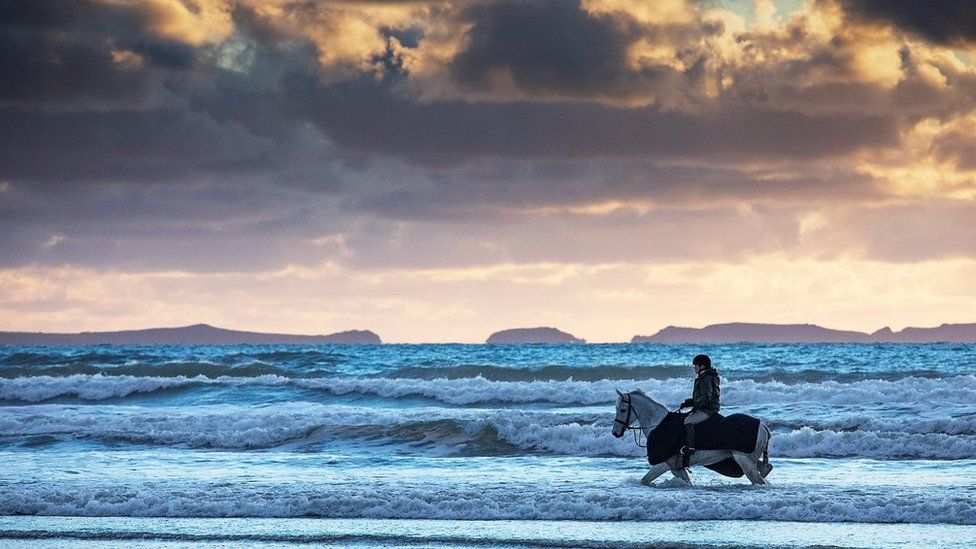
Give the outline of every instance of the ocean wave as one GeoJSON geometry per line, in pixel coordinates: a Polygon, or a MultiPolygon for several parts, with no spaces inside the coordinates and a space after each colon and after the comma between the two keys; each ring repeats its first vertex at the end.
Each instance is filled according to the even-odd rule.
{"type": "Polygon", "coordinates": [[[898,418],[884,417],[874,417],[861,414],[832,419],[778,418],[767,422],[772,428],[782,430],[798,430],[806,427],[815,429],[842,432],[870,431],[915,434],[976,435],[976,413],[961,417],[942,417],[932,418],[906,414],[898,418]]]}
{"type": "MultiPolygon", "coordinates": [[[[972,459],[976,456],[976,436],[962,435],[948,435],[940,433],[908,434],[897,432],[871,431],[842,432],[805,427],[794,431],[774,433],[770,445],[770,456],[775,457],[798,458],[857,458],[887,460],[908,459],[943,459],[947,460],[972,459]]],[[[630,437],[614,439],[605,424],[582,424],[574,422],[528,428],[513,422],[504,422],[496,427],[500,438],[524,451],[565,455],[598,457],[607,455],[645,457],[646,450],[637,446],[630,437]]]]}
{"type": "MultiPolygon", "coordinates": [[[[639,388],[666,405],[682,401],[688,395],[690,382],[683,380],[605,380],[589,382],[570,381],[535,381],[515,382],[493,381],[480,377],[460,379],[413,380],[378,378],[324,378],[293,381],[298,386],[326,391],[335,394],[365,393],[390,398],[418,396],[434,399],[444,403],[461,405],[497,402],[529,403],[538,402],[591,405],[616,402],[616,389],[627,390],[639,388]]],[[[751,380],[729,381],[723,384],[723,402],[728,406],[793,404],[809,402],[826,405],[862,405],[895,403],[899,404],[939,402],[943,404],[967,404],[976,401],[976,376],[968,375],[942,379],[908,378],[896,381],[875,380],[846,383],[831,381],[817,383],[789,384],[778,382],[756,382],[751,380]]]]}
{"type": "Polygon", "coordinates": [[[101,346],[85,346],[53,347],[37,346],[33,347],[11,347],[5,349],[23,349],[7,353],[3,352],[5,348],[0,347],[0,372],[4,372],[7,368],[14,367],[30,368],[35,367],[45,367],[51,365],[84,365],[88,364],[109,366],[126,364],[134,362],[150,362],[159,360],[160,355],[158,350],[149,346],[131,347],[101,346]]]}
{"type": "MultiPolygon", "coordinates": [[[[557,365],[512,367],[486,364],[464,364],[460,365],[433,367],[419,366],[402,367],[385,373],[383,377],[433,380],[438,379],[459,379],[480,377],[493,381],[562,381],[566,380],[585,381],[616,380],[658,380],[681,379],[690,382],[694,376],[690,366],[669,364],[649,365],[557,365]]],[[[907,378],[945,378],[945,372],[929,369],[911,369],[888,371],[845,371],[843,365],[836,364],[824,369],[783,369],[775,367],[759,367],[746,370],[735,369],[721,370],[723,376],[728,380],[751,380],[759,382],[778,382],[790,384],[832,381],[843,383],[876,379],[888,381],[896,381],[907,378]]]]}
{"type": "MultiPolygon", "coordinates": [[[[65,410],[58,406],[42,406],[4,411],[0,416],[0,438],[31,444],[90,439],[106,442],[242,450],[276,448],[307,449],[323,444],[333,449],[368,444],[378,451],[405,451],[443,455],[479,455],[484,456],[530,454],[603,457],[618,456],[645,457],[645,450],[635,445],[631,437],[615,438],[610,434],[611,418],[608,414],[577,414],[562,412],[511,410],[450,410],[437,409],[387,410],[342,406],[281,405],[265,408],[218,407],[206,413],[186,413],[174,408],[137,412],[127,407],[116,407],[96,413],[82,409],[65,410]]],[[[976,454],[976,436],[888,431],[840,431],[807,426],[795,430],[774,432],[769,454],[775,457],[806,458],[854,457],[876,459],[972,459],[976,454]]]]}
{"type": "Polygon", "coordinates": [[[896,459],[939,459],[952,460],[976,458],[976,436],[964,435],[950,435],[941,433],[909,434],[900,432],[868,431],[842,432],[805,427],[798,430],[774,435],[770,452],[773,456],[802,458],[817,457],[850,457],[889,460],[896,459]]]}
{"type": "Polygon", "coordinates": [[[200,376],[209,378],[226,377],[257,377],[267,375],[277,375],[288,378],[291,374],[289,370],[263,361],[253,360],[246,362],[231,364],[221,364],[204,361],[177,361],[157,363],[137,362],[119,365],[92,364],[88,362],[38,365],[28,367],[20,366],[0,367],[0,380],[27,377],[72,377],[82,375],[110,377],[119,377],[123,376],[152,378],[196,377],[200,376]]]}
{"type": "Polygon", "coordinates": [[[526,484],[485,481],[472,484],[442,486],[435,482],[399,481],[395,483],[373,482],[321,485],[310,483],[273,484],[249,483],[220,484],[152,483],[108,486],[79,484],[0,485],[0,513],[7,515],[122,516],[131,517],[312,517],[333,518],[487,520],[644,520],[652,521],[739,520],[822,522],[976,524],[976,511],[967,492],[951,493],[904,488],[825,489],[808,486],[773,486],[762,489],[734,486],[696,490],[690,495],[687,489],[644,488],[628,475],[623,481],[607,486],[526,484]]]}
{"type": "Polygon", "coordinates": [[[261,449],[285,446],[295,447],[339,439],[349,445],[359,441],[382,441],[389,446],[410,445],[425,447],[435,453],[463,452],[467,444],[480,444],[487,456],[511,444],[498,432],[517,433],[535,425],[553,427],[566,420],[566,415],[542,412],[534,413],[520,411],[484,413],[480,412],[448,414],[436,409],[416,409],[407,411],[383,410],[344,406],[282,405],[265,408],[241,408],[220,405],[203,414],[198,410],[188,414],[177,408],[160,408],[136,411],[128,407],[108,407],[96,412],[83,407],[67,410],[59,406],[42,405],[0,411],[0,438],[44,438],[50,442],[83,439],[144,444],[233,449],[261,449]]]}
{"type": "Polygon", "coordinates": [[[389,373],[384,377],[428,380],[441,379],[460,379],[480,377],[492,381],[564,381],[568,380],[583,381],[618,380],[684,378],[690,380],[692,375],[691,369],[685,365],[661,365],[645,366],[611,365],[589,366],[551,365],[536,367],[512,367],[492,365],[478,365],[472,364],[443,367],[403,367],[389,373]]]}
{"type": "MultiPolygon", "coordinates": [[[[242,350],[234,347],[221,350],[188,348],[108,347],[87,351],[80,349],[39,352],[16,352],[4,355],[0,349],[0,379],[32,376],[127,375],[142,377],[194,377],[200,375],[212,378],[223,376],[252,377],[271,374],[299,378],[351,373],[373,377],[416,379],[420,380],[482,378],[492,381],[552,381],[649,380],[690,379],[694,376],[688,365],[663,362],[658,364],[544,364],[518,364],[518,356],[509,357],[514,363],[506,363],[501,356],[498,363],[452,363],[448,360],[425,360],[419,350],[413,349],[417,356],[390,356],[364,357],[314,347],[276,348],[272,347],[242,350]]],[[[731,366],[721,370],[726,380],[775,381],[790,384],[834,381],[845,383],[875,379],[896,381],[907,378],[937,378],[945,376],[946,372],[920,366],[913,368],[902,365],[891,370],[858,368],[836,361],[826,361],[821,368],[804,368],[768,360],[750,367],[731,366]]]]}
{"type": "MultiPolygon", "coordinates": [[[[8,401],[37,402],[65,396],[89,400],[125,397],[132,394],[209,385],[299,388],[322,391],[334,395],[374,395],[389,399],[421,397],[453,405],[471,405],[493,403],[549,403],[565,405],[587,405],[610,404],[616,400],[616,389],[627,390],[639,388],[666,405],[673,405],[687,397],[690,382],[679,380],[524,381],[520,382],[494,381],[481,377],[455,379],[369,378],[335,377],[309,378],[291,378],[272,373],[252,377],[230,376],[197,376],[151,377],[116,375],[99,375],[41,376],[0,379],[0,399],[8,401]]],[[[810,403],[835,406],[900,405],[938,403],[945,405],[968,405],[976,400],[976,376],[964,375],[941,379],[907,378],[895,381],[873,380],[845,383],[832,381],[796,384],[742,380],[727,381],[723,386],[723,401],[728,406],[745,407],[810,403]]]]}
{"type": "Polygon", "coordinates": [[[38,376],[34,377],[22,377],[0,380],[0,400],[28,402],[39,402],[60,397],[76,397],[84,400],[95,401],[128,396],[137,393],[148,393],[196,384],[209,382],[209,378],[163,377],[106,376],[100,374],[90,375],[75,374],[67,377],[38,376]]]}
{"type": "MultiPolygon", "coordinates": [[[[51,531],[31,530],[0,530],[0,540],[66,540],[127,542],[177,542],[208,547],[212,544],[222,548],[227,542],[239,545],[259,543],[290,544],[322,544],[343,546],[420,547],[477,547],[558,548],[605,549],[611,545],[604,541],[585,539],[561,538],[554,540],[512,537],[502,539],[488,538],[457,533],[451,535],[423,534],[398,535],[394,533],[380,534],[350,533],[252,533],[248,534],[163,532],[126,530],[121,531],[63,530],[51,531]]],[[[647,549],[651,547],[659,549],[687,549],[710,548],[715,544],[681,543],[663,543],[631,542],[616,540],[612,543],[613,548],[628,549],[647,549]]]]}

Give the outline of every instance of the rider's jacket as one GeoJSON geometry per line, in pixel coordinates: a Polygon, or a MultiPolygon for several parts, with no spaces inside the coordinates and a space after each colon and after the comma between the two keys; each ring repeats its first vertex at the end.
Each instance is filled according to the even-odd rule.
{"type": "Polygon", "coordinates": [[[711,414],[720,412],[720,383],[718,373],[712,366],[702,371],[695,379],[692,399],[692,404],[694,409],[707,412],[711,414]]]}

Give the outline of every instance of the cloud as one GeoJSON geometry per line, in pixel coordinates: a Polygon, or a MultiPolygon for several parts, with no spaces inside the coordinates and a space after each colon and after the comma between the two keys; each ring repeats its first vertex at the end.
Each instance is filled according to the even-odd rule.
{"type": "Polygon", "coordinates": [[[937,259],[966,258],[973,257],[976,246],[976,204],[972,201],[940,200],[923,201],[861,209],[846,209],[831,216],[841,228],[828,238],[849,240],[854,237],[862,255],[883,261],[908,263],[937,259]]]}
{"type": "MultiPolygon", "coordinates": [[[[735,270],[760,258],[788,256],[819,274],[786,269],[813,289],[836,273],[821,263],[884,262],[909,271],[908,265],[937,260],[951,266],[973,256],[974,144],[976,69],[952,48],[969,41],[965,29],[940,22],[932,13],[910,18],[908,4],[843,1],[811,2],[779,18],[767,10],[752,23],[713,2],[542,1],[388,2],[257,0],[0,2],[0,187],[0,269],[27,271],[34,286],[63,269],[138,278],[145,273],[181,273],[157,277],[159,296],[187,285],[201,297],[231,278],[240,293],[281,290],[256,283],[257,277],[342,271],[353,295],[340,310],[347,315],[378,291],[371,315],[409,308],[415,318],[475,319],[486,306],[501,324],[510,318],[489,300],[469,301],[459,286],[440,306],[435,298],[446,281],[493,281],[480,289],[510,307],[508,279],[556,281],[546,297],[554,303],[561,287],[590,299],[643,291],[634,267],[601,270],[604,265],[681,265],[690,269],[720,263],[741,282],[761,268],[735,270]],[[407,279],[382,291],[394,274],[407,279]]],[[[30,305],[68,318],[100,310],[96,299],[30,305]]],[[[571,319],[525,293],[514,292],[556,325],[571,319]]],[[[680,285],[684,271],[662,267],[660,293],[680,285]]],[[[311,322],[296,288],[289,311],[311,322]]],[[[165,309],[173,321],[205,310],[165,309]]],[[[22,322],[41,323],[40,317],[16,310],[22,322]]],[[[579,299],[573,314],[596,314],[579,299]]],[[[966,21],[957,4],[944,11],[966,21]]],[[[697,290],[727,291],[714,282],[697,290]]],[[[782,269],[782,261],[754,264],[782,269]]],[[[215,297],[207,310],[224,310],[215,297]]],[[[280,305],[269,293],[261,303],[280,305]]],[[[756,279],[779,284],[771,274],[756,279]]]]}
{"type": "Polygon", "coordinates": [[[645,103],[653,99],[655,89],[680,87],[667,81],[674,79],[688,82],[682,72],[669,65],[642,64],[636,67],[631,63],[630,50],[645,33],[638,22],[620,12],[596,13],[587,12],[578,1],[546,0],[541,2],[498,2],[470,5],[459,18],[469,27],[463,38],[464,48],[453,58],[449,71],[464,89],[477,95],[495,93],[562,98],[632,98],[645,103]]]}
{"type": "Polygon", "coordinates": [[[72,183],[99,181],[160,182],[191,178],[196,171],[234,172],[238,167],[244,168],[267,163],[263,158],[275,144],[250,133],[238,124],[222,124],[205,114],[183,109],[121,110],[67,113],[6,108],[0,110],[0,132],[18,137],[0,145],[0,162],[3,176],[12,180],[72,183]]]}
{"type": "Polygon", "coordinates": [[[101,1],[88,0],[41,2],[6,0],[0,4],[0,103],[24,105],[102,105],[131,106],[143,104],[162,92],[162,81],[167,73],[191,71],[197,64],[198,46],[205,44],[207,37],[217,38],[230,32],[228,13],[207,4],[183,3],[173,0],[154,0],[145,2],[101,1]]]}
{"type": "MultiPolygon", "coordinates": [[[[134,271],[157,270],[252,273],[287,265],[307,266],[328,260],[349,269],[457,268],[496,263],[596,264],[622,262],[734,262],[772,253],[839,260],[857,258],[895,262],[973,257],[973,206],[951,199],[896,198],[872,193],[869,178],[859,200],[847,198],[845,181],[794,181],[794,196],[766,194],[760,179],[743,179],[740,194],[731,189],[720,195],[707,186],[683,185],[680,180],[656,189],[636,181],[632,185],[583,187],[562,180],[513,183],[497,191],[489,184],[460,188],[450,182],[427,182],[428,191],[413,197],[404,190],[376,202],[376,190],[363,190],[361,200],[351,203],[349,190],[338,194],[235,182],[222,185],[125,185],[30,190],[14,187],[0,199],[0,267],[73,265],[134,271]],[[520,190],[535,185],[534,195],[520,190]],[[52,246],[52,234],[63,237],[52,246]]],[[[782,180],[770,184],[782,190],[782,180]]]]}
{"type": "MultiPolygon", "coordinates": [[[[348,208],[385,218],[406,221],[431,220],[506,223],[531,215],[604,215],[667,209],[691,211],[748,204],[769,207],[806,205],[810,203],[871,204],[887,197],[878,181],[869,176],[827,169],[814,176],[788,169],[737,169],[697,166],[662,166],[647,162],[560,160],[537,162],[495,162],[450,170],[440,170],[436,178],[422,179],[418,173],[413,184],[385,192],[381,189],[359,197],[348,197],[345,204],[348,208]]],[[[410,173],[401,168],[401,176],[410,173]]]]}
{"type": "Polygon", "coordinates": [[[361,82],[327,90],[305,85],[292,90],[292,98],[307,110],[307,116],[339,145],[354,150],[379,152],[423,162],[442,163],[487,156],[539,159],[592,157],[611,158],[740,160],[761,157],[771,161],[845,155],[862,148],[887,146],[897,143],[897,122],[889,117],[851,114],[813,116],[802,113],[733,105],[695,115],[656,107],[624,108],[591,103],[561,102],[531,103],[474,103],[455,101],[416,104],[361,82]]]}
{"type": "Polygon", "coordinates": [[[668,324],[699,326],[723,321],[813,322],[834,327],[872,331],[887,323],[895,327],[971,321],[970,312],[976,303],[970,280],[976,275],[976,264],[971,260],[901,264],[855,260],[842,263],[771,254],[741,262],[607,263],[592,265],[535,263],[523,264],[500,263],[457,269],[348,270],[327,263],[308,268],[284,268],[256,274],[203,274],[181,271],[126,272],[110,269],[52,268],[0,269],[0,329],[35,330],[107,330],[204,322],[239,329],[275,332],[320,333],[353,328],[373,328],[388,342],[482,342],[492,330],[527,324],[554,325],[595,342],[627,340],[636,333],[652,333],[668,324]]]}
{"type": "Polygon", "coordinates": [[[976,172],[976,113],[972,113],[968,116],[956,118],[941,128],[938,134],[934,136],[932,145],[939,159],[952,161],[959,170],[971,172],[976,172]]]}
{"type": "Polygon", "coordinates": [[[976,41],[976,6],[966,0],[932,0],[921,2],[910,0],[842,0],[841,3],[856,17],[870,21],[878,21],[892,24],[908,32],[916,34],[936,44],[949,45],[966,44],[976,41]]]}

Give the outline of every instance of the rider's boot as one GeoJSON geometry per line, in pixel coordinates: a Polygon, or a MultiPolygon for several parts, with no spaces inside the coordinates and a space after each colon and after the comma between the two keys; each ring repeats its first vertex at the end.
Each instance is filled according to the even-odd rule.
{"type": "Polygon", "coordinates": [[[695,451],[695,426],[690,424],[685,426],[686,436],[686,444],[680,451],[683,461],[682,466],[688,469],[691,456],[695,451]]]}

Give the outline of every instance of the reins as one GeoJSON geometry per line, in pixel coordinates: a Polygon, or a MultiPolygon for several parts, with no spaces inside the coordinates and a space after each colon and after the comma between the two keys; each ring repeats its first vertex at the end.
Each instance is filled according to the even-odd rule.
{"type": "Polygon", "coordinates": [[[628,407],[626,420],[622,421],[615,417],[614,422],[623,424],[623,431],[632,430],[634,431],[634,441],[637,446],[643,448],[647,448],[646,444],[642,445],[640,442],[643,432],[640,426],[640,419],[632,404],[630,394],[623,395],[622,393],[621,398],[626,397],[625,401],[628,407]],[[630,426],[630,420],[632,412],[638,423],[638,427],[634,427],[630,426]]]}

